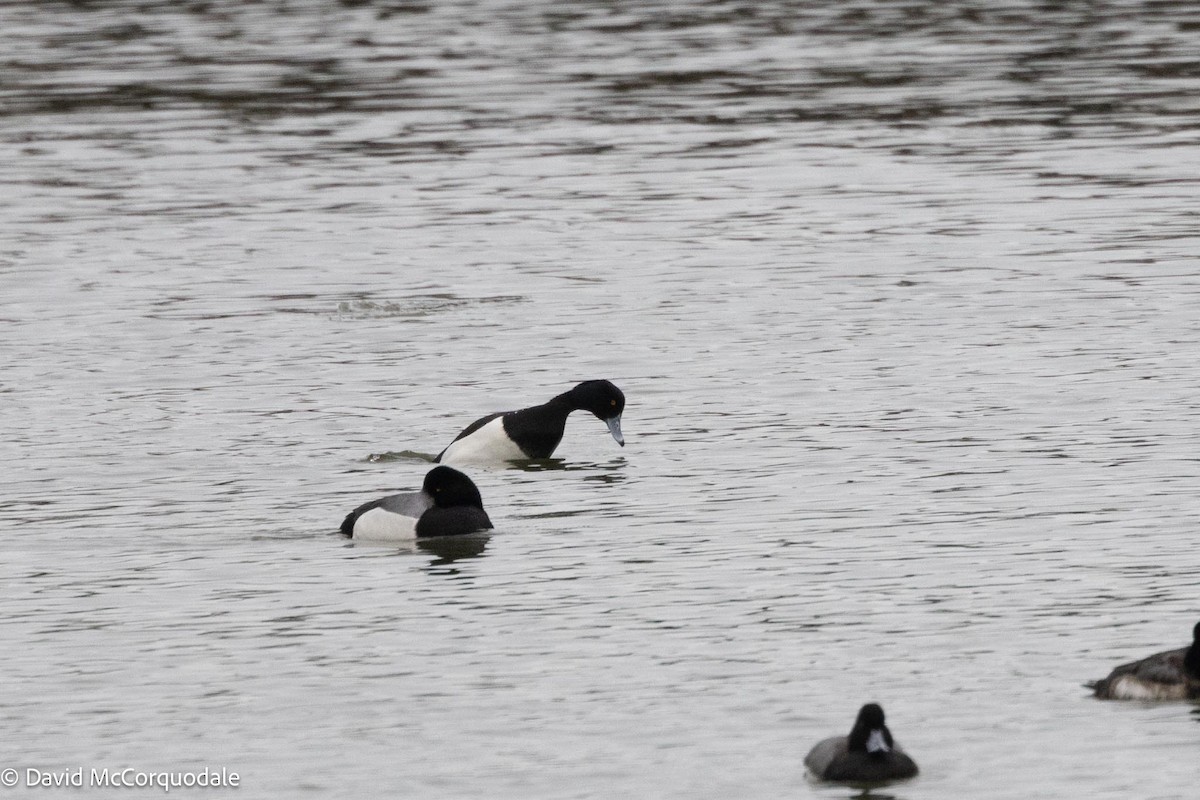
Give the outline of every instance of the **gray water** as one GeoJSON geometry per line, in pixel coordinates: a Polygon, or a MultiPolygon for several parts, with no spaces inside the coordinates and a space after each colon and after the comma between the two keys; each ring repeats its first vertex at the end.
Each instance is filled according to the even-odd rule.
{"type": "Polygon", "coordinates": [[[1200,20],[1187,2],[740,3],[213,2],[46,2],[0,6],[0,626],[0,767],[21,770],[12,796],[130,796],[160,790],[26,787],[27,770],[237,771],[238,789],[171,789],[179,797],[622,798],[850,798],[858,791],[809,781],[801,758],[820,737],[847,732],[861,703],[877,700],[923,774],[874,798],[1195,798],[1200,720],[1195,706],[1099,703],[1081,685],[1124,661],[1185,643],[1197,616],[1200,449],[1200,20]],[[583,379],[605,377],[628,394],[623,450],[595,419],[575,415],[555,459],[521,468],[472,470],[497,530],[446,547],[353,546],[335,533],[347,510],[384,492],[415,489],[436,452],[477,415],[541,402],[583,379]]]}

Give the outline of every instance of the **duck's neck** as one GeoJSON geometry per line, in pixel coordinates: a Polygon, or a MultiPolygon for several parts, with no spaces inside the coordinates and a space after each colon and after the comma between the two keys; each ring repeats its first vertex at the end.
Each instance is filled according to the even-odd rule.
{"type": "Polygon", "coordinates": [[[565,415],[569,415],[573,411],[582,409],[583,407],[575,394],[575,390],[573,389],[556,396],[549,401],[542,407],[552,407],[556,409],[561,409],[565,415]]]}
{"type": "Polygon", "coordinates": [[[564,399],[567,395],[561,395],[546,403],[513,412],[505,416],[503,424],[512,439],[517,442],[530,458],[549,458],[560,442],[564,434],[567,417],[575,408],[570,402],[564,399]]]}
{"type": "Polygon", "coordinates": [[[1196,680],[1200,680],[1200,639],[1196,639],[1188,649],[1184,658],[1184,669],[1188,676],[1196,680]]]}

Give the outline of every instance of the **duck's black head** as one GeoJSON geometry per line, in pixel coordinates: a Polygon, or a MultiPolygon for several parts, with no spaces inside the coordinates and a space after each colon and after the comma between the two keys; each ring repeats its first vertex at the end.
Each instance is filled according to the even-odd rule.
{"type": "Polygon", "coordinates": [[[606,423],[614,439],[623,447],[624,441],[620,426],[621,416],[625,407],[625,397],[621,390],[608,380],[589,380],[579,384],[568,393],[574,408],[590,412],[606,423]]]}
{"type": "Polygon", "coordinates": [[[449,508],[459,506],[483,508],[482,499],[478,489],[471,479],[463,473],[448,466],[441,465],[434,468],[425,476],[422,490],[432,497],[435,505],[440,508],[449,508]]]}
{"type": "Polygon", "coordinates": [[[602,420],[606,420],[614,416],[620,416],[625,406],[625,398],[621,390],[608,380],[591,380],[580,383],[570,391],[572,401],[579,410],[589,411],[602,420]]]}
{"type": "Polygon", "coordinates": [[[861,708],[848,740],[848,749],[852,752],[864,752],[878,757],[890,753],[894,745],[892,736],[884,722],[884,711],[878,704],[868,703],[861,708]]]}

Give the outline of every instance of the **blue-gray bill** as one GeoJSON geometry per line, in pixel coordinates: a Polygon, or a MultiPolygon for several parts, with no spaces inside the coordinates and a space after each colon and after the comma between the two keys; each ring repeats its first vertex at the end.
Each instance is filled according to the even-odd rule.
{"type": "Polygon", "coordinates": [[[620,446],[624,447],[624,440],[620,425],[621,419],[619,414],[605,420],[611,434],[614,439],[620,446]]]}

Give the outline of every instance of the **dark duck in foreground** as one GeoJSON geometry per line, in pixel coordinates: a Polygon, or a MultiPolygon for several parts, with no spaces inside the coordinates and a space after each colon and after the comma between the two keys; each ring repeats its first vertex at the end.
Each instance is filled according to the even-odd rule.
{"type": "Polygon", "coordinates": [[[380,541],[407,541],[422,537],[446,536],[470,533],[493,528],[492,524],[483,507],[480,493],[471,479],[461,472],[446,466],[437,466],[426,474],[421,491],[388,496],[363,504],[350,513],[342,523],[340,532],[357,540],[380,541]]]}
{"type": "Polygon", "coordinates": [[[1193,629],[1193,642],[1188,647],[1162,652],[1116,667],[1106,678],[1088,684],[1097,698],[1127,700],[1200,700],[1200,622],[1193,629]]]}
{"type": "Polygon", "coordinates": [[[625,406],[625,398],[620,389],[608,380],[590,380],[579,384],[569,391],[559,395],[544,404],[514,411],[494,413],[477,420],[465,429],[434,460],[443,463],[500,463],[517,460],[549,458],[562,440],[568,415],[577,410],[588,411],[605,423],[615,441],[623,447],[624,441],[621,429],[621,416],[625,406]]]}
{"type": "Polygon", "coordinates": [[[873,783],[910,778],[918,773],[917,765],[895,742],[884,721],[884,712],[878,704],[871,703],[863,706],[849,735],[828,738],[818,743],[805,758],[806,767],[819,779],[851,783],[873,783]]]}

